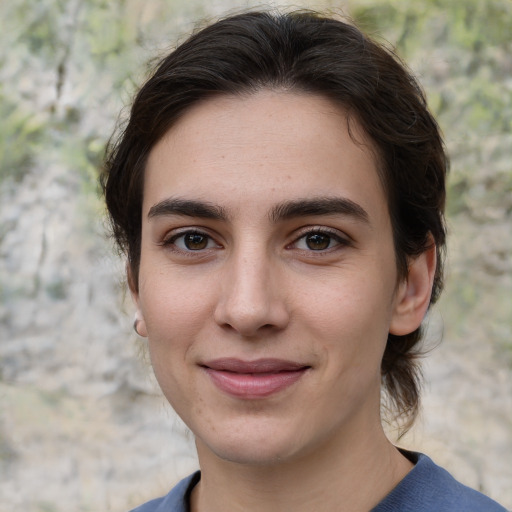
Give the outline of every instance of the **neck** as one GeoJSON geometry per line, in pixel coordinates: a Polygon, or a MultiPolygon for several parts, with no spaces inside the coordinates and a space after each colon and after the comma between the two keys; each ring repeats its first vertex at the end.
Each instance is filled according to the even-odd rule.
{"type": "Polygon", "coordinates": [[[333,445],[332,441],[285,462],[261,465],[248,465],[221,460],[198,440],[197,444],[202,473],[201,480],[192,493],[191,512],[218,512],[227,510],[245,512],[282,510],[307,511],[366,512],[378,504],[404,477],[413,466],[387,439],[379,423],[372,435],[346,434],[333,445]]]}

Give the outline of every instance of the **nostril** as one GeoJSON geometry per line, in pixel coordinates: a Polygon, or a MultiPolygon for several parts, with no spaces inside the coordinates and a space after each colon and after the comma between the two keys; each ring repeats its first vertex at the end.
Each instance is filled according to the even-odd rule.
{"type": "Polygon", "coordinates": [[[234,330],[244,337],[253,337],[261,332],[270,333],[276,330],[280,330],[288,324],[289,317],[286,305],[277,288],[263,285],[266,281],[262,272],[240,272],[234,272],[235,280],[225,281],[215,307],[214,320],[224,331],[234,330]]]}

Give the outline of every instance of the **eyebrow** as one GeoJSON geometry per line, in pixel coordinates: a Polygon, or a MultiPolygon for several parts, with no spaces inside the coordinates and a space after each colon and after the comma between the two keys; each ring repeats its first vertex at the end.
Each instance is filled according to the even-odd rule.
{"type": "MultiPolygon", "coordinates": [[[[342,215],[351,217],[366,224],[370,224],[368,213],[358,204],[349,199],[341,197],[317,197],[287,201],[274,206],[269,213],[269,217],[273,223],[293,218],[312,216],[333,215],[342,215]]],[[[149,219],[161,216],[179,215],[190,217],[227,221],[229,216],[226,210],[221,206],[205,201],[176,198],[167,198],[152,206],[147,214],[149,219]]]]}
{"type": "Polygon", "coordinates": [[[208,202],[176,198],[168,198],[159,202],[151,207],[148,213],[148,219],[160,216],[177,215],[200,218],[219,220],[227,220],[227,213],[223,207],[208,202]]]}
{"type": "Polygon", "coordinates": [[[316,198],[307,198],[289,201],[275,206],[270,213],[270,217],[273,222],[299,217],[330,215],[342,215],[351,217],[366,224],[370,224],[368,213],[358,204],[349,199],[341,197],[318,197],[316,198]]]}

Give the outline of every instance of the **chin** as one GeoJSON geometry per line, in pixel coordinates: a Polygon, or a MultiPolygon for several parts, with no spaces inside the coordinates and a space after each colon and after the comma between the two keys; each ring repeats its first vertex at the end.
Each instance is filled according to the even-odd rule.
{"type": "Polygon", "coordinates": [[[291,454],[283,449],[280,450],[275,447],[266,446],[263,450],[260,444],[257,446],[249,446],[246,442],[244,446],[228,446],[217,447],[213,450],[217,457],[225,461],[248,466],[270,466],[281,463],[291,458],[291,454]]]}
{"type": "Polygon", "coordinates": [[[238,464],[258,466],[270,466],[292,459],[303,451],[297,442],[297,436],[283,433],[282,435],[277,434],[278,429],[274,429],[262,431],[252,431],[240,429],[234,436],[232,432],[224,435],[221,434],[213,438],[211,434],[202,439],[195,436],[199,454],[209,451],[222,460],[238,464]]]}

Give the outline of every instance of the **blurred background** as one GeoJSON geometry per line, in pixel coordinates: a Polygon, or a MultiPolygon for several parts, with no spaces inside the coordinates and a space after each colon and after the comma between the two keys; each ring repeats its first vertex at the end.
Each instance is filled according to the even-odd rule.
{"type": "MultiPolygon", "coordinates": [[[[157,391],[143,346],[131,329],[133,313],[123,282],[123,264],[105,233],[103,205],[96,181],[106,142],[137,87],[147,75],[149,61],[161,56],[195,27],[196,22],[250,6],[281,5],[229,0],[2,0],[0,4],[0,325],[0,512],[122,511],[161,494],[196,467],[192,438],[157,391]]],[[[347,14],[377,39],[390,42],[418,76],[443,129],[452,164],[449,186],[448,223],[450,232],[446,291],[428,319],[431,353],[425,361],[424,410],[416,426],[399,444],[426,452],[465,483],[512,507],[512,0],[338,0],[283,3],[289,7],[328,9],[347,14]]]]}

